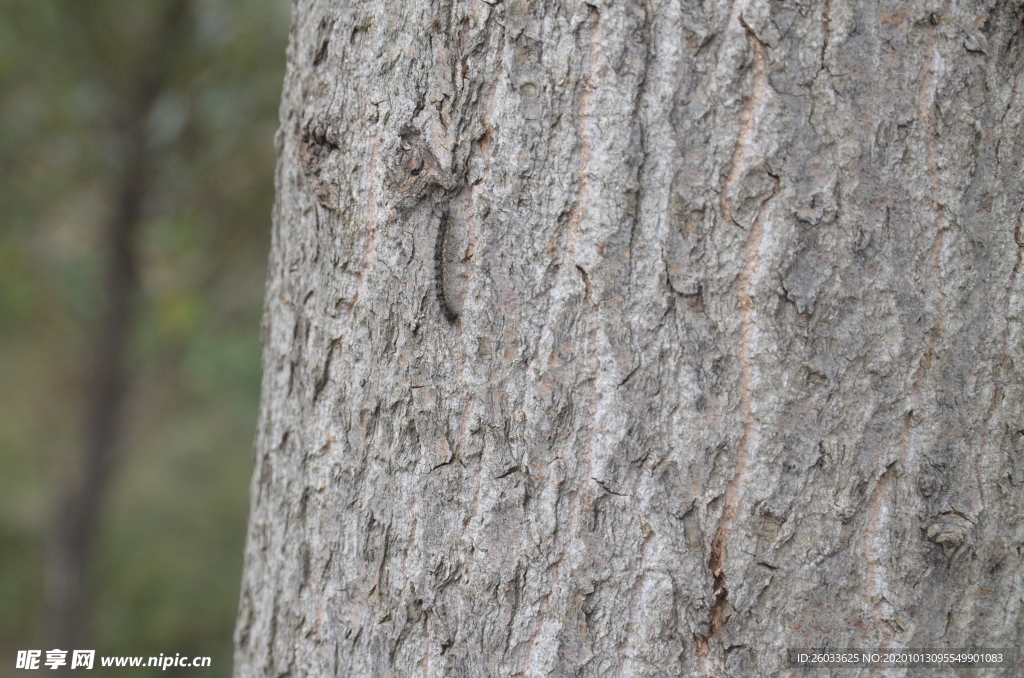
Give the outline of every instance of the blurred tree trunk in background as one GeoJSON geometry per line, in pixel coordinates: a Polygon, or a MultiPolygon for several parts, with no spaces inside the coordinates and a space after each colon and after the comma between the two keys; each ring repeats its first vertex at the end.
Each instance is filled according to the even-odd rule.
{"type": "MultiPolygon", "coordinates": [[[[117,460],[116,452],[123,427],[122,408],[126,388],[130,334],[135,314],[138,289],[135,237],[140,225],[151,167],[147,144],[147,122],[152,105],[160,93],[173,52],[181,38],[189,0],[168,0],[160,2],[144,42],[146,46],[118,81],[117,73],[105,73],[107,84],[116,97],[115,118],[110,123],[119,176],[106,235],[106,272],[102,294],[105,308],[98,327],[89,389],[82,401],[86,404],[83,451],[71,480],[57,497],[57,511],[47,564],[46,583],[48,609],[47,630],[52,647],[66,649],[79,647],[86,621],[89,593],[86,578],[99,524],[100,513],[117,460]]],[[[78,21],[95,56],[111,48],[105,43],[108,29],[103,15],[95,17],[88,2],[71,7],[69,19],[78,21]]],[[[70,663],[61,670],[70,672],[70,663]]]]}
{"type": "Polygon", "coordinates": [[[236,676],[763,676],[784,674],[786,647],[1014,647],[1024,632],[1024,369],[1020,358],[1022,310],[1022,18],[1021,3],[716,0],[702,3],[352,2],[297,0],[278,138],[278,191],[264,322],[263,390],[235,665],[236,676]],[[435,246],[441,212],[451,215],[436,267],[435,246]],[[447,322],[435,298],[436,284],[459,318],[447,322]]]}

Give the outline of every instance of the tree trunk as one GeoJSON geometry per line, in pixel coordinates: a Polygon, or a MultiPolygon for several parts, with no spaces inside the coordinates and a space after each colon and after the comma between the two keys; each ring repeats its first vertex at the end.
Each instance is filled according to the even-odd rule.
{"type": "Polygon", "coordinates": [[[1024,132],[1021,5],[993,1],[885,3],[872,0],[540,3],[518,0],[386,3],[297,0],[283,97],[275,223],[264,323],[264,381],[236,654],[236,676],[790,676],[786,647],[1010,648],[1024,636],[1024,365],[1021,361],[1024,132]]]}

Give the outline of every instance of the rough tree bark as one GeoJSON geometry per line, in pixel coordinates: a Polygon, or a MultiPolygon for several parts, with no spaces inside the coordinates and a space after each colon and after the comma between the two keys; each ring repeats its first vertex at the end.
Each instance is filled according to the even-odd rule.
{"type": "Polygon", "coordinates": [[[1021,357],[1024,134],[1021,3],[988,1],[746,0],[592,2],[296,0],[281,116],[277,202],[264,323],[264,381],[236,654],[237,676],[787,676],[786,647],[1014,647],[1024,632],[1024,395],[1021,357]],[[444,297],[459,318],[449,323],[435,300],[435,237],[444,211],[451,215],[442,261],[444,297]]]}

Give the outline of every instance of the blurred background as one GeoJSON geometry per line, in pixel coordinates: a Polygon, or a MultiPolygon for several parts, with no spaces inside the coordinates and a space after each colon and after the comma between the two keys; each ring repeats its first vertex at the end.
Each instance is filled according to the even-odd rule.
{"type": "Polygon", "coordinates": [[[259,327],[270,227],[275,156],[273,146],[290,11],[289,0],[0,0],[0,677],[28,674],[14,669],[18,649],[93,649],[98,655],[210,655],[210,669],[94,669],[91,675],[230,675],[231,637],[237,608],[260,377],[259,327]]]}

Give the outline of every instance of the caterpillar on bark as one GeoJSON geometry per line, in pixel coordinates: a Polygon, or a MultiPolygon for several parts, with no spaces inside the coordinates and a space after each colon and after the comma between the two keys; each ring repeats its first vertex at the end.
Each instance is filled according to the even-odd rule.
{"type": "Polygon", "coordinates": [[[449,268],[448,264],[450,257],[450,213],[445,209],[441,214],[438,226],[434,253],[435,275],[435,288],[437,300],[443,314],[449,323],[454,323],[459,317],[448,301],[446,290],[451,287],[447,279],[449,268]]]}

